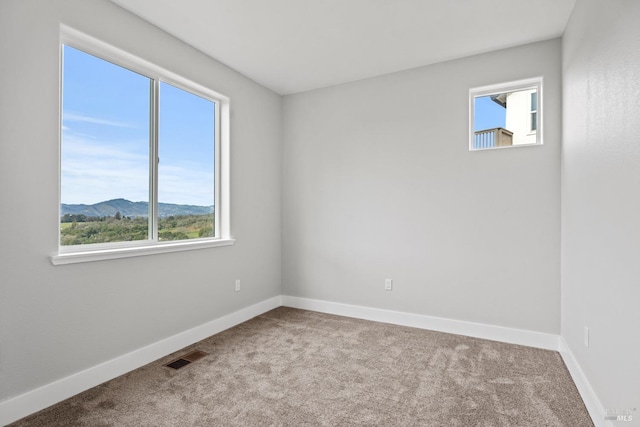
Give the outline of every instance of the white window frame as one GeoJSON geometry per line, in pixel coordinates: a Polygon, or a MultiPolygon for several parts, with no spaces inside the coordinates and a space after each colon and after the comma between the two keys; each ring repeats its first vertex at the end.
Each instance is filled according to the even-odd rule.
{"type": "MultiPolygon", "coordinates": [[[[532,134],[537,132],[538,127],[539,123],[538,116],[538,103],[539,95],[536,91],[535,93],[536,97],[536,109],[532,109],[530,105],[530,116],[529,125],[530,133],[532,134]],[[536,120],[534,121],[533,119],[535,113],[536,120]],[[534,130],[534,122],[536,126],[534,130]]],[[[530,102],[533,97],[534,93],[530,93],[530,102]]]]}
{"type": "MultiPolygon", "coordinates": [[[[229,118],[230,103],[228,97],[147,61],[62,24],[60,34],[60,76],[62,76],[63,45],[67,45],[145,76],[155,81],[153,98],[157,99],[159,83],[164,82],[209,100],[215,103],[215,122],[214,207],[215,237],[175,241],[158,241],[157,232],[148,239],[140,241],[105,243],[85,245],[61,246],[60,241],[61,168],[62,148],[62,105],[59,101],[59,154],[58,161],[59,169],[57,222],[58,230],[58,253],[51,256],[51,261],[55,265],[104,260],[231,245],[236,241],[230,235],[230,161],[229,157],[230,145],[229,118]]],[[[150,176],[151,188],[150,201],[153,219],[157,221],[157,154],[152,147],[157,147],[157,143],[152,145],[150,156],[150,176]]],[[[157,117],[153,117],[152,136],[156,139],[158,123],[157,117]]],[[[62,82],[60,79],[60,88],[59,99],[62,100],[62,82]]]]}
{"type": "MultiPolygon", "coordinates": [[[[469,89],[469,131],[468,135],[469,151],[474,152],[498,149],[527,147],[543,145],[543,77],[536,77],[526,79],[496,84],[469,89]],[[534,89],[537,91],[537,129],[531,132],[531,124],[529,121],[528,128],[530,134],[536,133],[536,142],[529,144],[521,144],[506,146],[479,148],[473,148],[475,131],[474,132],[475,114],[475,98],[510,92],[522,91],[534,89]]],[[[527,110],[531,113],[530,104],[527,110]]]]}

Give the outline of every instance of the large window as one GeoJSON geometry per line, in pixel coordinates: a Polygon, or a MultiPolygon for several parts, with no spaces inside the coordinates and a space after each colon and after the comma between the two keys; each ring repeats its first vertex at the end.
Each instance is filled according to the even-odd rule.
{"type": "Polygon", "coordinates": [[[469,98],[470,104],[470,137],[469,146],[470,150],[477,150],[512,147],[542,144],[541,108],[542,78],[531,79],[471,89],[469,98]]]}
{"type": "Polygon", "coordinates": [[[229,242],[227,194],[228,176],[226,155],[228,140],[227,119],[228,100],[217,93],[132,56],[72,31],[63,31],[61,79],[60,248],[54,262],[73,262],[210,246],[229,242]]]}

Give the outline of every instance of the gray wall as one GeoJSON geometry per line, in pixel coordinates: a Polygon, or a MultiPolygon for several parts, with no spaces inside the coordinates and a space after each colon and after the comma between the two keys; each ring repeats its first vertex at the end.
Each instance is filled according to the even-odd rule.
{"type": "Polygon", "coordinates": [[[606,408],[638,407],[640,375],[638,364],[640,278],[640,166],[640,103],[640,32],[634,18],[640,14],[638,2],[579,0],[562,42],[555,40],[467,58],[362,81],[282,98],[104,0],[1,0],[0,9],[0,189],[0,401],[51,382],[281,293],[281,267],[284,294],[554,333],[560,332],[560,303],[562,310],[562,334],[606,408]],[[232,103],[232,233],[238,240],[234,246],[143,257],[54,267],[47,258],[57,250],[59,66],[58,40],[59,23],[67,24],[229,96],[232,103]],[[469,153],[467,149],[468,88],[540,75],[545,77],[545,146],[469,153]],[[560,181],[561,65],[564,102],[562,185],[560,181]],[[582,345],[583,326],[590,327],[591,347],[582,345]],[[394,278],[394,291],[383,291],[384,278],[394,278]],[[235,277],[243,280],[242,292],[232,291],[235,277]],[[562,294],[560,298],[560,263],[562,258],[562,294]]]}
{"type": "Polygon", "coordinates": [[[560,330],[560,162],[561,113],[561,41],[557,39],[383,76],[371,79],[284,97],[283,198],[283,294],[524,329],[557,334],[560,330]],[[544,145],[478,152],[468,152],[468,92],[469,88],[543,75],[545,119],[544,145]],[[394,279],[394,291],[384,291],[384,278],[394,279]]]}
{"type": "Polygon", "coordinates": [[[105,0],[78,1],[68,0],[1,0],[0,5],[0,182],[0,237],[0,401],[77,372],[281,293],[281,97],[182,43],[105,0]],[[231,97],[231,143],[232,235],[238,240],[234,246],[116,260],[53,267],[48,257],[57,251],[58,191],[58,151],[59,77],[58,38],[60,22],[73,27],[231,97]],[[242,292],[233,292],[233,279],[242,278],[242,292]]]}
{"type": "MultiPolygon", "coordinates": [[[[621,0],[602,1],[582,0],[577,2],[563,40],[564,120],[562,162],[562,335],[571,349],[605,408],[638,408],[640,403],[640,258],[640,28],[640,2],[621,0]],[[583,329],[589,327],[590,341],[588,349],[583,343],[583,329]]],[[[636,411],[633,422],[623,424],[640,425],[640,414],[636,411]]]]}

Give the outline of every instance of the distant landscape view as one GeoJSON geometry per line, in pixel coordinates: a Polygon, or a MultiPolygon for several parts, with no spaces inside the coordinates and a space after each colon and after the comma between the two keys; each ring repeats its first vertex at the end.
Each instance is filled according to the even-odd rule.
{"type": "MultiPolygon", "coordinates": [[[[149,238],[148,202],[134,202],[124,199],[114,199],[89,205],[83,204],[61,204],[61,245],[75,245],[142,240],[149,238]]],[[[181,205],[177,204],[158,203],[158,237],[160,241],[181,240],[214,236],[214,206],[181,205]]]]}
{"type": "Polygon", "coordinates": [[[60,245],[66,246],[116,242],[142,241],[152,239],[151,230],[157,229],[159,241],[170,241],[214,237],[216,104],[213,100],[120,66],[65,44],[63,52],[63,88],[60,199],[60,245]],[[154,192],[159,212],[149,213],[149,199],[154,192]],[[152,132],[149,125],[152,116],[157,116],[157,132],[152,132]],[[158,94],[152,95],[152,88],[157,83],[158,94]]]}

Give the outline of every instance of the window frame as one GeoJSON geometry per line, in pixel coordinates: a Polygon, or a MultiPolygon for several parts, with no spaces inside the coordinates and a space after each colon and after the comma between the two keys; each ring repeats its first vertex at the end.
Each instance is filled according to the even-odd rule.
{"type": "Polygon", "coordinates": [[[58,252],[51,256],[51,262],[55,265],[155,254],[230,245],[235,242],[230,233],[230,199],[229,195],[230,161],[229,157],[230,135],[229,129],[230,109],[229,98],[211,89],[143,59],[67,26],[61,24],[59,46],[59,72],[58,193],[57,222],[58,252]],[[63,62],[63,52],[66,45],[144,76],[152,80],[152,90],[150,102],[156,107],[152,108],[149,160],[150,213],[153,217],[150,223],[149,238],[145,240],[62,246],[60,239],[60,220],[62,164],[62,122],[63,116],[62,105],[63,91],[62,84],[63,62]],[[215,104],[214,131],[214,225],[215,235],[212,237],[172,241],[159,241],[157,232],[158,184],[158,94],[161,81],[211,101],[215,104]]]}
{"type": "Polygon", "coordinates": [[[536,133],[538,128],[538,92],[534,92],[530,94],[530,99],[531,103],[530,108],[530,117],[529,126],[531,134],[536,133]],[[535,110],[533,107],[534,94],[535,96],[535,110]]]}
{"type": "Polygon", "coordinates": [[[527,147],[543,145],[543,116],[542,112],[543,98],[543,77],[536,77],[484,86],[469,89],[469,116],[468,149],[470,152],[474,152],[498,149],[527,147]],[[536,130],[531,131],[531,115],[532,111],[529,104],[528,113],[529,111],[528,135],[536,135],[536,143],[521,144],[480,148],[474,148],[475,102],[475,98],[511,92],[531,90],[535,88],[537,95],[537,126],[536,130]]]}

